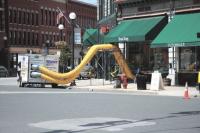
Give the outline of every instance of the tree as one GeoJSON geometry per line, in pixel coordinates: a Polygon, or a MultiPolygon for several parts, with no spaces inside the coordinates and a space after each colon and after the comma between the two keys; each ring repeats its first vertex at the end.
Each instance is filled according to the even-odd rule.
{"type": "Polygon", "coordinates": [[[69,66],[68,62],[69,60],[72,56],[72,55],[69,45],[67,45],[67,43],[63,41],[56,42],[56,47],[60,49],[60,67],[61,67],[63,71],[65,71],[67,66],[69,66]]]}

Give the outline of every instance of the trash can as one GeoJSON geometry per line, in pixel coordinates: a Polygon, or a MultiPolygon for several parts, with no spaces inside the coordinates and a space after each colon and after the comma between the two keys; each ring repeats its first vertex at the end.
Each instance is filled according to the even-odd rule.
{"type": "Polygon", "coordinates": [[[172,79],[167,78],[163,79],[164,86],[171,86],[171,80],[172,79]]]}
{"type": "Polygon", "coordinates": [[[138,74],[136,77],[137,89],[140,90],[146,90],[146,76],[144,75],[138,74]]]}
{"type": "Polygon", "coordinates": [[[120,76],[118,76],[114,78],[115,82],[114,88],[121,88],[121,81],[120,76]]]}

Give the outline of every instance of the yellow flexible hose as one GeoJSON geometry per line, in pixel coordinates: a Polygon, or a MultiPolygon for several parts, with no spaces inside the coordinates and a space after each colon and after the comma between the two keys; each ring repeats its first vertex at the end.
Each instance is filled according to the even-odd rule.
{"type": "Polygon", "coordinates": [[[43,66],[40,66],[39,69],[41,73],[41,78],[42,78],[49,81],[53,83],[61,84],[65,84],[69,83],[75,79],[79,75],[81,71],[84,67],[85,65],[89,63],[89,62],[93,57],[96,53],[96,52],[101,50],[103,51],[108,50],[112,50],[115,58],[120,67],[122,71],[127,77],[128,78],[133,79],[134,77],[127,64],[122,55],[120,50],[117,46],[110,44],[101,44],[99,45],[95,45],[91,47],[87,53],[84,58],[81,62],[76,68],[69,72],[65,73],[60,73],[53,71],[50,70],[43,66]]]}

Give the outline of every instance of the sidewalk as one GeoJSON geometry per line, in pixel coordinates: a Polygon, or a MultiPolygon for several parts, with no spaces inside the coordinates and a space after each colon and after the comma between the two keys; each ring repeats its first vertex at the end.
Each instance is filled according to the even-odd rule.
{"type": "MultiPolygon", "coordinates": [[[[127,89],[119,88],[114,88],[114,83],[111,83],[107,81],[104,85],[102,84],[100,85],[99,83],[98,85],[94,84],[90,85],[90,84],[86,82],[92,82],[88,80],[80,80],[78,81],[77,82],[77,86],[74,88],[77,88],[82,89],[82,88],[91,90],[95,91],[96,90],[113,91],[118,91],[135,92],[139,92],[145,94],[157,95],[166,96],[178,96],[183,97],[185,92],[185,86],[164,86],[164,90],[155,91],[151,90],[150,89],[150,84],[147,84],[147,90],[139,90],[137,89],[137,85],[134,83],[129,83],[127,87],[127,89]]],[[[188,88],[189,96],[192,97],[200,97],[200,94],[198,90],[194,87],[189,86],[188,88]]]]}
{"type": "MultiPolygon", "coordinates": [[[[73,88],[80,89],[87,89],[91,91],[113,91],[130,92],[134,93],[135,92],[138,94],[151,95],[170,96],[176,96],[183,97],[186,88],[183,86],[164,86],[164,90],[154,91],[150,90],[150,84],[147,84],[147,90],[137,90],[137,85],[134,83],[129,83],[127,87],[127,89],[119,88],[114,88],[115,83],[113,82],[107,81],[100,79],[89,79],[87,80],[76,80],[76,86],[73,88]]],[[[18,86],[17,81],[17,77],[10,77],[8,78],[0,78],[0,85],[5,85],[18,86]]],[[[192,97],[200,97],[200,94],[198,90],[196,90],[196,87],[193,87],[189,86],[188,88],[189,96],[192,97]]]]}

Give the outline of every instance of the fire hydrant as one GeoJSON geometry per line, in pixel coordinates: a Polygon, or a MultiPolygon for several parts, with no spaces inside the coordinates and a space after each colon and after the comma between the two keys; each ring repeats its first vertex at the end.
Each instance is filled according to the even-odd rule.
{"type": "Polygon", "coordinates": [[[122,84],[124,89],[127,89],[128,82],[127,78],[125,74],[122,74],[121,77],[122,84]]]}

